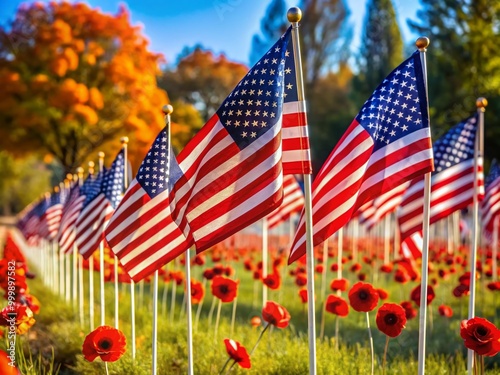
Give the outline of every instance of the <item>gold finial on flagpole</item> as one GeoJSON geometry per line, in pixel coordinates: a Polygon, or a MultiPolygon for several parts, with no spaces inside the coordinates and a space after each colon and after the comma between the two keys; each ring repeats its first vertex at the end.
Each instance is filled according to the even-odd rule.
{"type": "Polygon", "coordinates": [[[288,10],[287,14],[287,18],[289,22],[294,23],[298,22],[301,20],[302,16],[302,12],[300,8],[298,7],[292,7],[288,10]]]}
{"type": "Polygon", "coordinates": [[[487,99],[483,97],[479,97],[476,101],[476,106],[480,111],[485,112],[485,108],[488,104],[488,103],[487,99]]]}
{"type": "Polygon", "coordinates": [[[88,165],[88,169],[90,175],[94,174],[95,163],[93,161],[89,161],[88,165]]]}
{"type": "Polygon", "coordinates": [[[98,151],[98,155],[99,159],[104,159],[105,155],[104,152],[100,151],[99,153],[98,151]]]}
{"type": "Polygon", "coordinates": [[[173,112],[173,108],[172,105],[168,104],[162,107],[162,111],[165,115],[169,115],[173,112]]]}
{"type": "Polygon", "coordinates": [[[415,43],[420,52],[425,52],[426,50],[426,49],[430,43],[430,41],[428,37],[422,36],[417,39],[415,43]]]}
{"type": "MultiPolygon", "coordinates": [[[[77,171],[78,179],[82,179],[83,177],[84,169],[82,167],[78,167],[76,171],[77,171]]],[[[89,171],[90,169],[90,163],[92,163],[92,169],[93,167],[93,162],[89,162],[89,171]]]]}
{"type": "Polygon", "coordinates": [[[59,186],[55,186],[54,188],[54,192],[57,193],[58,193],[60,189],[59,186]]]}
{"type": "Polygon", "coordinates": [[[122,144],[123,145],[128,143],[129,142],[129,138],[126,136],[125,136],[121,138],[120,141],[122,144]]]}

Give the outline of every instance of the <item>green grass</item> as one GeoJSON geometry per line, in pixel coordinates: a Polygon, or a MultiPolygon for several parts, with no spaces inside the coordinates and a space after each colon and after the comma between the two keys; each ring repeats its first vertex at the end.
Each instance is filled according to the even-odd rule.
{"type": "MultiPolygon", "coordinates": [[[[26,361],[18,361],[24,374],[105,374],[104,363],[98,359],[91,363],[82,358],[81,349],[84,338],[90,331],[88,317],[88,274],[85,272],[85,324],[80,327],[78,309],[50,291],[38,278],[29,282],[30,290],[41,302],[41,312],[36,317],[37,322],[28,334],[21,337],[26,361]]],[[[237,270],[233,278],[240,280],[235,328],[231,335],[232,303],[222,305],[219,329],[215,337],[216,308],[211,322],[207,319],[212,302],[211,289],[207,287],[199,324],[193,329],[193,345],[194,373],[199,374],[218,374],[228,357],[223,342],[224,337],[238,341],[250,351],[257,340],[262,327],[254,328],[250,325],[250,318],[261,313],[261,283],[256,296],[252,276],[238,263],[230,263],[237,270]]],[[[267,331],[251,357],[252,369],[246,370],[234,366],[232,374],[307,374],[309,370],[307,323],[307,305],[301,304],[294,280],[288,273],[294,266],[283,268],[283,285],[279,291],[268,290],[268,297],[286,307],[292,316],[290,326],[284,329],[273,328],[267,331]]],[[[425,365],[427,374],[466,374],[466,351],[459,333],[460,321],[467,318],[467,298],[457,299],[451,293],[463,269],[446,280],[440,280],[436,290],[436,298],[429,307],[427,323],[427,353],[425,365]],[[437,307],[443,303],[451,306],[455,313],[451,319],[438,316],[437,307]]],[[[338,341],[335,337],[337,318],[329,313],[325,317],[325,338],[319,339],[321,316],[320,292],[321,277],[317,273],[315,281],[318,294],[316,303],[317,349],[317,374],[370,374],[370,353],[365,315],[351,310],[348,317],[338,319],[338,341]]],[[[119,361],[109,364],[110,374],[151,374],[152,322],[152,284],[147,284],[136,286],[136,333],[137,355],[132,361],[130,340],[131,334],[129,286],[120,286],[119,327],[127,337],[127,352],[119,361]]],[[[159,281],[158,353],[158,374],[187,374],[187,330],[186,316],[183,306],[183,286],[176,287],[174,315],[171,315],[172,299],[172,284],[168,284],[168,298],[164,307],[162,298],[164,283],[159,281]]],[[[385,374],[417,374],[418,340],[418,317],[410,320],[400,336],[390,340],[385,374]]],[[[479,280],[475,315],[487,318],[498,326],[500,304],[495,294],[484,287],[484,280],[479,280]]],[[[392,276],[378,274],[374,286],[386,289],[390,293],[387,302],[399,302],[409,299],[410,292],[418,283],[412,282],[402,285],[393,281],[392,276]]],[[[375,322],[376,309],[370,315],[375,351],[375,374],[382,374],[382,359],[386,336],[377,330],[375,322]]],[[[114,286],[110,282],[106,286],[106,325],[114,325],[114,286]]],[[[486,359],[487,374],[500,374],[499,356],[486,359]]],[[[350,263],[345,266],[344,277],[349,277],[351,286],[357,281],[356,276],[348,271],[350,263]]],[[[193,266],[192,277],[201,280],[201,273],[206,267],[193,266]]],[[[95,307],[95,327],[100,323],[100,310],[97,301],[95,307]]],[[[96,302],[99,298],[99,283],[97,273],[95,279],[96,302]]],[[[328,284],[337,274],[328,270],[328,284]]],[[[367,265],[363,265],[363,272],[375,275],[367,265]]],[[[436,265],[436,271],[430,273],[430,278],[436,277],[437,269],[446,265],[436,265]]],[[[193,305],[193,317],[195,321],[197,306],[193,305]]],[[[347,299],[347,292],[342,295],[347,299]]]]}

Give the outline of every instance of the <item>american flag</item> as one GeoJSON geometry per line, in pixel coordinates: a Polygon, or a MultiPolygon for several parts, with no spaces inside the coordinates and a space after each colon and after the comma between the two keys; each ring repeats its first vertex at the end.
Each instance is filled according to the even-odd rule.
{"type": "Polygon", "coordinates": [[[61,251],[68,253],[72,251],[76,236],[76,232],[75,229],[77,220],[83,206],[85,199],[85,192],[89,186],[93,181],[92,175],[89,175],[83,184],[81,189],[79,184],[75,183],[70,189],[67,202],[64,207],[59,232],[57,238],[61,251]]]}
{"type": "Polygon", "coordinates": [[[483,200],[481,203],[481,211],[483,228],[487,232],[492,233],[494,220],[497,218],[500,212],[500,166],[495,161],[491,167],[488,175],[485,181],[485,195],[483,200]]]}
{"type": "Polygon", "coordinates": [[[409,181],[401,185],[400,185],[386,193],[385,193],[366,203],[360,208],[355,216],[357,216],[360,224],[366,225],[367,230],[371,230],[384,216],[395,211],[402,201],[403,195],[410,183],[409,181]]]}
{"type": "Polygon", "coordinates": [[[304,203],[304,195],[300,186],[296,179],[293,175],[285,175],[283,179],[283,202],[277,209],[267,216],[267,220],[268,228],[270,229],[277,226],[288,219],[293,213],[299,212],[303,209],[304,203]]]}
{"type": "Polygon", "coordinates": [[[39,236],[48,240],[54,240],[56,237],[59,230],[63,209],[64,204],[66,199],[66,194],[63,188],[54,192],[46,197],[45,211],[40,219],[39,230],[39,236]]]}
{"type": "MultiPolygon", "coordinates": [[[[433,162],[424,77],[418,50],[393,71],[377,88],[364,105],[326,161],[314,181],[312,188],[313,234],[314,245],[321,244],[347,223],[360,207],[367,202],[422,174],[433,170],[433,162]]],[[[289,258],[290,264],[305,254],[305,223],[302,215],[289,258]]]]}
{"type": "Polygon", "coordinates": [[[34,236],[37,236],[40,219],[45,211],[46,198],[44,198],[33,202],[26,207],[18,216],[19,218],[16,225],[23,235],[27,241],[34,236]]]}
{"type": "Polygon", "coordinates": [[[282,201],[282,173],[311,173],[306,127],[304,104],[296,101],[296,87],[290,27],[281,38],[247,74],[225,100],[214,115],[186,146],[178,156],[179,170],[170,174],[172,188],[170,196],[172,216],[186,236],[192,236],[198,252],[205,250],[273,211],[282,201]],[[291,155],[296,161],[290,161],[291,155]]]}
{"type": "MultiPolygon", "coordinates": [[[[168,196],[169,192],[168,187],[169,166],[168,159],[169,142],[166,129],[164,129],[157,137],[151,148],[142,163],[137,175],[126,192],[120,204],[114,213],[105,231],[106,239],[113,252],[118,258],[126,271],[136,283],[164,265],[187,250],[190,245],[171,217],[168,196]]],[[[170,151],[171,164],[176,162],[174,154],[170,151]]]]}
{"type": "MultiPolygon", "coordinates": [[[[474,147],[477,130],[477,114],[450,129],[446,134],[436,141],[433,147],[435,156],[436,169],[431,178],[430,215],[430,225],[446,217],[455,211],[465,208],[472,203],[473,198],[474,174],[474,147]]],[[[416,178],[405,193],[398,214],[398,219],[402,240],[414,233],[422,230],[423,214],[423,200],[424,182],[423,178],[416,178]]],[[[479,171],[478,178],[479,198],[484,197],[484,182],[482,157],[478,161],[479,171]]]]}
{"type": "Polygon", "coordinates": [[[417,231],[403,240],[401,243],[401,252],[404,258],[416,259],[422,257],[423,242],[422,231],[417,231]]]}
{"type": "MultiPolygon", "coordinates": [[[[118,154],[109,170],[104,171],[101,181],[97,181],[101,178],[99,175],[95,183],[99,185],[100,189],[90,202],[86,203],[89,196],[86,197],[86,201],[76,225],[77,230],[76,239],[76,244],[81,255],[87,260],[98,247],[100,242],[104,239],[104,231],[115,209],[118,205],[121,199],[124,181],[124,153],[123,148],[118,154]]],[[[94,195],[93,191],[90,197],[94,195]]]]}

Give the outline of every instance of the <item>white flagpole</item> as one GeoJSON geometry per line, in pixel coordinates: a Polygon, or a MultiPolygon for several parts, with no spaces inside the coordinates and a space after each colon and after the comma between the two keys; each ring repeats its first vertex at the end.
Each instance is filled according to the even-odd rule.
{"type": "MultiPolygon", "coordinates": [[[[421,269],[421,295],[420,302],[419,325],[418,361],[418,374],[423,375],[425,371],[426,333],[427,294],[428,278],[428,262],[429,240],[430,206],[431,184],[431,172],[425,173],[424,182],[423,224],[422,262],[421,269]]],[[[421,37],[416,40],[416,45],[420,52],[420,56],[425,84],[426,96],[428,98],[426,60],[425,53],[430,41],[427,37],[421,37]]],[[[428,108],[427,109],[427,113],[429,113],[428,108]]]]}
{"type": "MultiPolygon", "coordinates": [[[[101,325],[105,325],[105,291],[104,268],[104,243],[102,240],[99,245],[100,263],[100,301],[101,321],[101,325]]],[[[99,162],[100,173],[102,173],[104,169],[104,156],[105,156],[104,152],[98,152],[99,162]]]]}
{"type": "MultiPolygon", "coordinates": [[[[307,280],[308,304],[308,328],[309,350],[309,371],[310,375],[316,375],[316,333],[315,310],[314,269],[313,227],[312,218],[312,209],[311,178],[311,174],[304,174],[305,203],[304,203],[306,231],[305,235],[306,241],[306,258],[307,280]]],[[[304,101],[304,93],[301,58],[300,54],[299,31],[298,33],[299,22],[302,17],[302,11],[297,7],[291,7],[287,13],[287,19],[292,25],[292,37],[296,75],[298,101],[304,101]]]]}
{"type": "MultiPolygon", "coordinates": [[[[94,257],[92,254],[89,259],[89,314],[90,330],[93,331],[94,329],[94,269],[94,257]]],[[[93,161],[89,161],[88,165],[88,169],[89,175],[94,175],[94,168],[95,164],[93,161]]],[[[80,275],[83,275],[83,269],[82,265],[83,261],[81,257],[77,251],[79,257],[80,269],[80,275]]],[[[83,294],[83,290],[80,289],[81,293],[80,300],[82,299],[83,294]]],[[[83,175],[81,181],[83,185],[83,175]]],[[[84,309],[80,306],[82,311],[84,309]]]]}
{"type": "MultiPolygon", "coordinates": [[[[471,240],[470,252],[469,256],[470,262],[470,288],[468,312],[468,319],[475,318],[475,300],[476,278],[476,262],[479,239],[479,209],[478,192],[479,188],[478,184],[479,164],[479,158],[482,158],[483,148],[483,139],[484,117],[485,108],[488,104],[486,98],[478,98],[476,101],[476,105],[479,119],[475,142],[474,159],[473,210],[471,240]]],[[[467,366],[468,374],[472,375],[475,366],[474,359],[474,352],[470,349],[468,349],[467,366]]]]}
{"type": "Polygon", "coordinates": [[[498,280],[497,269],[497,265],[498,243],[498,236],[500,215],[494,218],[493,229],[493,241],[492,248],[493,246],[492,253],[492,278],[493,282],[498,280]]]}
{"type": "MultiPolygon", "coordinates": [[[[267,217],[262,218],[262,279],[268,276],[268,224],[267,217]]],[[[262,304],[264,307],[268,298],[268,293],[267,286],[262,282],[262,304]]]]}
{"type": "Polygon", "coordinates": [[[390,259],[390,231],[391,227],[390,223],[391,219],[391,215],[390,214],[386,214],[384,222],[384,264],[388,264],[390,259]]]}
{"type": "MultiPolygon", "coordinates": [[[[119,295],[118,272],[118,266],[119,260],[115,253],[114,258],[114,287],[115,309],[115,328],[119,330],[119,295]]],[[[122,147],[124,151],[124,180],[123,184],[122,193],[125,191],[128,185],[128,172],[127,157],[128,141],[129,141],[128,137],[122,137],[121,139],[122,147]]]]}

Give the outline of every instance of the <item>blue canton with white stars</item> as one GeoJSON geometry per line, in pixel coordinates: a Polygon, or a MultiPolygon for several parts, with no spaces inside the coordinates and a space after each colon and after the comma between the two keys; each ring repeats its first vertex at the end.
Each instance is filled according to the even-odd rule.
{"type": "Polygon", "coordinates": [[[275,125],[282,116],[283,101],[297,100],[296,83],[291,35],[291,28],[289,28],[276,44],[261,58],[239,83],[218,109],[217,114],[221,123],[241,150],[253,142],[275,125]]]}
{"type": "Polygon", "coordinates": [[[496,180],[496,179],[500,177],[500,166],[496,160],[497,159],[494,159],[491,164],[489,173],[485,180],[485,185],[486,187],[496,180]]]}
{"type": "Polygon", "coordinates": [[[123,191],[124,181],[124,150],[122,149],[118,154],[112,164],[110,168],[105,172],[102,184],[101,192],[102,192],[110,203],[113,208],[116,209],[121,200],[123,191]]]}
{"type": "Polygon", "coordinates": [[[101,186],[103,178],[103,174],[106,170],[104,167],[104,170],[99,172],[96,178],[89,176],[83,185],[81,191],[81,195],[85,195],[85,200],[83,204],[82,209],[91,203],[99,194],[101,190],[101,186]]]}
{"type": "MultiPolygon", "coordinates": [[[[169,170],[167,162],[169,146],[168,141],[168,137],[166,128],[159,133],[145,158],[142,163],[137,174],[136,179],[149,196],[153,198],[162,193],[168,189],[168,182],[169,170]]],[[[174,154],[170,151],[171,158],[175,158],[174,154]]]]}
{"type": "Polygon", "coordinates": [[[363,106],[356,118],[358,122],[370,135],[374,142],[374,151],[379,149],[415,131],[428,126],[427,104],[419,53],[417,50],[412,56],[391,72],[377,88],[363,106]]]}
{"type": "Polygon", "coordinates": [[[433,146],[435,169],[434,173],[437,173],[474,157],[474,148],[477,125],[477,116],[475,115],[451,128],[447,133],[435,142],[433,146]]]}

